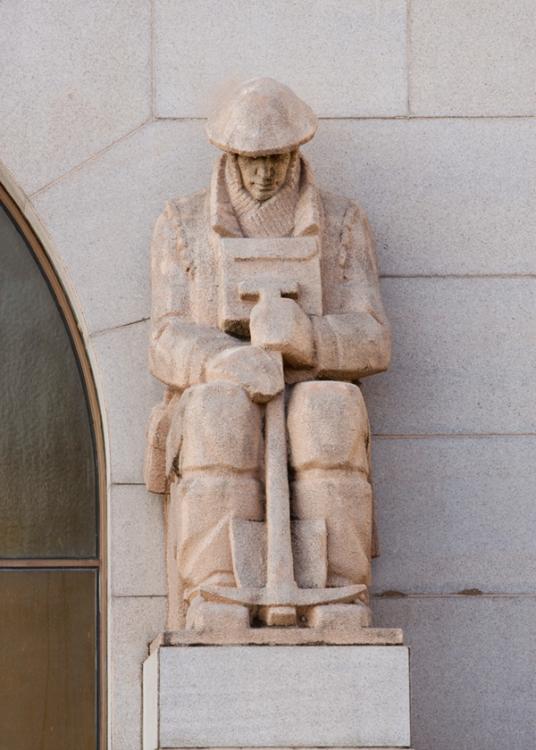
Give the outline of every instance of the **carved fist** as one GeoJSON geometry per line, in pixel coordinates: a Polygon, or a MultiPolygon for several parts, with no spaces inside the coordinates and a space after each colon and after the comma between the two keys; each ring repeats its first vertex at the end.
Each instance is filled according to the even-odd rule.
{"type": "Polygon", "coordinates": [[[240,385],[246,389],[253,402],[263,403],[268,401],[284,389],[284,375],[280,356],[275,353],[269,352],[254,346],[237,346],[225,350],[214,357],[208,364],[206,374],[206,381],[223,380],[240,385]]]}
{"type": "Polygon", "coordinates": [[[301,368],[312,367],[314,358],[314,345],[312,324],[309,318],[293,299],[279,297],[274,297],[260,300],[253,308],[250,318],[250,331],[252,344],[265,349],[279,352],[283,355],[285,362],[294,367],[301,368]]]}

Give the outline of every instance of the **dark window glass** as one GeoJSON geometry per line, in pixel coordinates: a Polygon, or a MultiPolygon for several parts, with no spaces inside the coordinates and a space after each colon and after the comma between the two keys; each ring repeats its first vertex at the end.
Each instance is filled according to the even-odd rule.
{"type": "Polygon", "coordinates": [[[0,207],[0,558],[97,558],[97,486],[92,428],[85,391],[70,336],[51,291],[29,247],[6,211],[0,207]]]}
{"type": "Polygon", "coordinates": [[[6,570],[0,571],[0,740],[0,747],[9,750],[96,750],[97,674],[95,651],[97,627],[97,572],[93,570],[6,570]]]}

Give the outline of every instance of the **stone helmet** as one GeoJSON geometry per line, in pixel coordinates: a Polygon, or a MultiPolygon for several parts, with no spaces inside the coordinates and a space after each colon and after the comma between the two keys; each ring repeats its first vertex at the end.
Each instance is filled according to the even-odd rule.
{"type": "Polygon", "coordinates": [[[318,122],[316,116],[309,106],[298,97],[286,86],[270,78],[255,78],[245,82],[227,95],[208,119],[206,129],[210,142],[222,150],[246,156],[259,156],[270,154],[286,153],[309,141],[315,134],[318,122]]]}

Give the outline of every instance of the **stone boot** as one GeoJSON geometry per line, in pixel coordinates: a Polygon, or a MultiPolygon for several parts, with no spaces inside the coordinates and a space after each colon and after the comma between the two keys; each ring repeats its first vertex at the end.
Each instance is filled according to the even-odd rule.
{"type": "Polygon", "coordinates": [[[355,603],[345,604],[338,604],[318,605],[310,608],[306,615],[308,627],[311,627],[326,630],[343,629],[353,629],[366,627],[370,627],[372,623],[372,615],[369,607],[361,603],[355,603]]]}
{"type": "Polygon", "coordinates": [[[205,600],[200,596],[195,596],[188,608],[186,619],[186,629],[202,632],[226,631],[239,629],[241,630],[249,628],[250,622],[248,608],[241,605],[229,604],[217,602],[210,602],[205,600]]]}

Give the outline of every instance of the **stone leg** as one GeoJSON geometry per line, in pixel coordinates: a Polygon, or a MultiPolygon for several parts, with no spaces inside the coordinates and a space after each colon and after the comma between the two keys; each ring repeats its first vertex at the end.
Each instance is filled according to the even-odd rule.
{"type": "MultiPolygon", "coordinates": [[[[297,384],[291,392],[288,407],[288,426],[290,442],[290,459],[294,478],[292,484],[292,515],[296,520],[324,519],[327,527],[327,586],[339,586],[370,583],[372,528],[372,490],[369,480],[369,463],[368,454],[369,426],[365,405],[360,389],[353,384],[341,382],[317,381],[297,384]]],[[[309,618],[311,625],[318,626],[335,620],[340,623],[348,618],[362,625],[370,624],[368,608],[343,605],[333,605],[314,609],[309,618]]]]}
{"type": "Polygon", "coordinates": [[[231,624],[246,621],[244,608],[237,606],[213,605],[197,600],[200,586],[210,584],[235,586],[230,535],[230,521],[233,517],[258,521],[263,520],[263,504],[258,473],[261,440],[260,408],[252,403],[244,389],[221,381],[192,387],[183,394],[177,412],[174,416],[167,443],[168,464],[175,467],[177,475],[170,488],[171,500],[170,511],[173,517],[175,548],[173,552],[183,589],[182,596],[190,605],[186,621],[187,627],[210,628],[211,613],[217,606],[220,627],[223,619],[231,624]]]}

